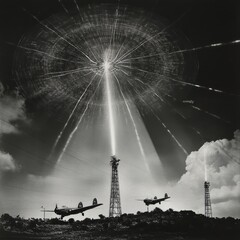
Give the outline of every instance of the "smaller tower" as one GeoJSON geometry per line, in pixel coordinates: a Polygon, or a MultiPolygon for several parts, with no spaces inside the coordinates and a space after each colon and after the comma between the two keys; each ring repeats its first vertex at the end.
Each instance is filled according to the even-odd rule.
{"type": "Polygon", "coordinates": [[[119,216],[123,213],[121,211],[120,192],[119,188],[118,171],[118,167],[120,159],[118,159],[114,156],[112,156],[111,159],[110,164],[112,167],[112,173],[111,184],[110,203],[109,213],[109,217],[114,217],[119,216]]]}
{"type": "Polygon", "coordinates": [[[205,216],[208,217],[212,217],[212,210],[211,205],[210,194],[209,189],[210,183],[207,181],[204,182],[205,196],[205,216]]]}

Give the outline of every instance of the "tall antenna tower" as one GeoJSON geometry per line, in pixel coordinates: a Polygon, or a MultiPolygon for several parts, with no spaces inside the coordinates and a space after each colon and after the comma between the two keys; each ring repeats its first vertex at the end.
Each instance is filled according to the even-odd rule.
{"type": "Polygon", "coordinates": [[[205,196],[205,216],[208,217],[212,217],[212,210],[211,205],[210,194],[209,189],[210,183],[207,181],[204,182],[205,196]]]}
{"type": "Polygon", "coordinates": [[[111,187],[110,200],[109,217],[114,217],[119,216],[123,213],[121,211],[120,192],[119,188],[118,171],[118,167],[120,159],[118,159],[114,156],[112,156],[111,159],[110,164],[112,167],[111,187]]]}

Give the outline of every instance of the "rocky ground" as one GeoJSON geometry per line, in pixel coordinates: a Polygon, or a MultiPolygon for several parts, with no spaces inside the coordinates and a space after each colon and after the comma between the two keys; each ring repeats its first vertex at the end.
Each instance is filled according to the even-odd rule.
{"type": "Polygon", "coordinates": [[[137,213],[136,215],[132,214],[124,214],[120,217],[116,218],[107,218],[100,214],[100,219],[91,219],[87,218],[82,221],[74,221],[74,218],[67,221],[63,221],[56,218],[46,220],[45,222],[41,219],[23,219],[19,217],[14,218],[7,214],[2,214],[0,221],[0,239],[6,240],[11,239],[19,239],[23,240],[27,239],[46,240],[50,239],[57,240],[125,240],[129,239],[152,240],[158,239],[165,240],[205,240],[230,239],[232,240],[239,239],[240,233],[240,220],[232,218],[207,218],[202,215],[198,215],[191,211],[183,211],[177,212],[170,209],[164,212],[157,208],[153,212],[137,213]]]}

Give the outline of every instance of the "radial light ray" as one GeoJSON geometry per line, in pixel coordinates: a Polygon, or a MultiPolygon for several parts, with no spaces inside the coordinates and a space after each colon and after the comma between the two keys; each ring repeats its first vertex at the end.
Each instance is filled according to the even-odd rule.
{"type": "Polygon", "coordinates": [[[51,55],[46,52],[31,48],[24,46],[26,47],[19,45],[14,45],[16,44],[9,42],[7,42],[5,43],[13,46],[16,46],[17,48],[22,49],[29,51],[32,51],[38,53],[42,55],[44,55],[51,58],[62,61],[70,62],[71,64],[71,62],[77,64],[75,63],[79,63],[76,61],[72,61],[68,59],[61,58],[51,55]]]}
{"type": "Polygon", "coordinates": [[[189,49],[185,49],[169,53],[172,54],[173,54],[181,52],[183,53],[184,52],[194,51],[201,50],[206,48],[219,47],[229,45],[239,44],[240,42],[240,40],[239,39],[231,41],[228,42],[214,43],[203,46],[193,48],[189,49]]]}
{"type": "Polygon", "coordinates": [[[74,114],[81,101],[88,89],[92,84],[95,79],[96,75],[96,73],[89,83],[79,98],[77,102],[69,116],[61,131],[58,136],[52,148],[50,155],[53,153],[63,133],[67,126],[68,126],[69,122],[74,114]]]}
{"type": "MultiPolygon", "coordinates": [[[[148,88],[152,91],[153,95],[154,95],[159,99],[165,104],[169,106],[173,111],[177,113],[180,117],[186,121],[188,121],[188,118],[174,107],[173,105],[166,100],[165,100],[154,91],[154,89],[149,86],[145,83],[142,81],[138,79],[135,80],[137,81],[144,85],[147,85],[148,88]]],[[[199,130],[198,130],[194,127],[190,126],[190,128],[202,138],[202,136],[199,130]]]]}
{"type": "MultiPolygon", "coordinates": [[[[177,144],[182,150],[185,154],[186,155],[188,155],[188,152],[187,151],[183,146],[172,133],[168,128],[166,125],[161,119],[154,111],[150,105],[141,97],[142,98],[140,98],[142,102],[144,102],[145,105],[149,107],[148,108],[156,118],[161,124],[164,128],[169,134],[171,137],[177,144]]],[[[136,89],[135,91],[137,92],[136,89]]]]}
{"type": "MultiPolygon", "coordinates": [[[[201,85],[188,82],[178,80],[177,78],[176,80],[176,76],[172,77],[166,76],[157,72],[153,72],[143,69],[138,68],[134,68],[135,70],[147,73],[161,76],[161,80],[164,81],[172,81],[185,86],[186,85],[198,88],[204,89],[210,91],[215,92],[232,96],[235,96],[240,97],[240,95],[238,94],[226,92],[225,91],[210,87],[208,87],[201,85]]],[[[132,67],[126,66],[124,67],[129,68],[131,68],[132,67]]]]}
{"type": "MultiPolygon", "coordinates": [[[[240,40],[236,39],[238,40],[235,40],[228,42],[214,43],[202,46],[187,49],[183,49],[167,53],[169,54],[169,55],[177,53],[182,53],[196,51],[209,48],[219,47],[223,47],[223,46],[239,44],[240,42],[240,40]]],[[[138,57],[125,59],[124,61],[134,60],[141,59],[156,57],[160,56],[161,55],[165,55],[162,53],[158,54],[156,54],[140,56],[138,57]]]]}
{"type": "Polygon", "coordinates": [[[67,14],[69,15],[69,12],[62,2],[61,0],[58,0],[59,3],[67,14]]]}
{"type": "Polygon", "coordinates": [[[97,86],[96,89],[91,97],[87,103],[85,108],[80,118],[79,119],[77,124],[69,136],[58,158],[57,163],[57,164],[60,163],[61,159],[62,159],[63,155],[72,139],[72,138],[77,130],[85,115],[89,107],[89,105],[94,97],[95,94],[98,89],[100,84],[102,80],[102,77],[101,77],[97,86]]]}
{"type": "Polygon", "coordinates": [[[90,62],[95,63],[96,63],[96,62],[92,60],[89,56],[82,51],[76,46],[73,44],[68,40],[62,36],[54,30],[51,28],[46,24],[45,24],[41,21],[34,15],[30,13],[24,8],[22,8],[23,10],[29,14],[42,26],[48,30],[49,30],[55,34],[62,40],[74,48],[85,56],[90,62]]]}
{"type": "Polygon", "coordinates": [[[154,111],[149,104],[148,104],[142,99],[143,102],[147,105],[148,105],[149,109],[153,114],[156,118],[161,124],[164,128],[169,134],[171,137],[177,144],[182,150],[185,154],[187,156],[189,154],[185,148],[183,146],[174,135],[163,121],[154,111]]]}
{"type": "Polygon", "coordinates": [[[44,80],[52,79],[55,78],[59,78],[67,76],[65,75],[76,74],[80,72],[86,72],[91,73],[90,69],[79,69],[81,70],[70,71],[64,72],[66,73],[58,74],[54,75],[54,74],[51,75],[51,73],[47,74],[51,76],[48,77],[45,76],[47,75],[41,76],[40,75],[40,79],[41,77],[45,79],[44,80]]]}
{"type": "MultiPolygon", "coordinates": [[[[177,20],[172,23],[171,23],[163,28],[161,31],[141,42],[135,47],[134,48],[129,50],[128,52],[124,54],[119,58],[118,62],[123,61],[124,61],[125,58],[135,51],[148,42],[152,41],[153,40],[160,35],[164,33],[167,29],[171,27],[179,21],[186,13],[185,13],[181,15],[177,20]]],[[[128,60],[127,58],[126,60],[128,60]]]]}
{"type": "Polygon", "coordinates": [[[202,109],[196,106],[192,105],[191,106],[192,108],[199,111],[204,113],[208,115],[224,122],[228,124],[231,124],[230,121],[224,119],[219,116],[208,111],[202,109]]]}
{"type": "Polygon", "coordinates": [[[146,156],[142,143],[137,127],[132,114],[131,110],[127,101],[123,92],[121,88],[121,86],[118,79],[116,75],[114,73],[114,76],[117,81],[119,88],[119,90],[124,101],[124,103],[126,107],[132,123],[134,128],[135,133],[139,147],[140,151],[144,161],[146,167],[148,171],[150,171],[147,162],[146,156]]]}
{"type": "Polygon", "coordinates": [[[49,76],[47,75],[54,76],[58,76],[60,74],[69,74],[82,71],[87,70],[91,70],[91,68],[87,67],[84,67],[80,68],[73,69],[62,71],[53,72],[49,72],[42,76],[49,76]]]}
{"type": "MultiPolygon", "coordinates": [[[[190,107],[195,110],[202,112],[202,113],[212,117],[218,120],[220,120],[226,123],[226,124],[230,124],[232,123],[228,120],[224,119],[221,117],[209,111],[203,109],[195,105],[193,105],[194,101],[190,100],[188,101],[181,101],[176,98],[173,96],[169,94],[164,94],[167,96],[172,99],[172,100],[176,102],[181,103],[190,107]],[[188,102],[190,101],[190,103],[188,102]]],[[[197,133],[198,133],[200,137],[201,135],[201,133],[196,129],[195,129],[197,133]]]]}
{"type": "Polygon", "coordinates": [[[189,155],[189,154],[185,148],[183,146],[172,133],[167,127],[165,123],[158,117],[160,116],[156,116],[156,118],[160,121],[162,125],[171,136],[177,144],[182,150],[185,154],[186,156],[189,155]]]}

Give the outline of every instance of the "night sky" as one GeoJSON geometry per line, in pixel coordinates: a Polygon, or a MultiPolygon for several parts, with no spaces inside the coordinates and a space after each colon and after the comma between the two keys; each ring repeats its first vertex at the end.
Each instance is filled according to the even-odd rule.
{"type": "MultiPolygon", "coordinates": [[[[122,121],[123,117],[119,114],[117,123],[118,147],[117,155],[121,158],[120,169],[120,187],[122,195],[123,212],[132,212],[145,209],[142,203],[136,203],[135,198],[162,196],[167,190],[173,198],[162,208],[191,209],[203,213],[203,199],[195,201],[196,197],[203,197],[202,153],[206,147],[209,157],[209,177],[212,184],[213,208],[217,216],[229,216],[240,217],[240,209],[235,209],[239,204],[240,169],[239,163],[240,132],[240,117],[239,110],[240,102],[239,63],[240,43],[221,46],[209,47],[183,54],[188,63],[183,73],[184,81],[223,91],[218,92],[187,85],[174,83],[171,93],[176,99],[166,97],[169,105],[162,104],[157,101],[149,103],[158,111],[160,117],[185,149],[187,154],[182,151],[171,136],[150,111],[132,108],[146,153],[149,171],[141,158],[134,134],[131,127],[122,121]],[[186,119],[181,118],[173,108],[184,115],[186,119]],[[189,192],[182,198],[182,191],[189,192]],[[189,175],[193,185],[189,187],[189,175]],[[197,110],[191,106],[196,106],[204,111],[197,110]],[[195,133],[196,128],[200,134],[195,133]]],[[[70,111],[59,102],[52,103],[38,96],[30,97],[34,84],[27,82],[23,90],[19,84],[18,69],[25,64],[16,60],[16,56],[27,59],[29,52],[25,55],[17,47],[21,38],[32,31],[36,31],[37,21],[26,12],[33,14],[42,20],[59,13],[64,14],[64,10],[57,0],[10,0],[1,2],[0,13],[0,154],[0,186],[1,190],[0,213],[9,212],[14,215],[20,214],[27,217],[40,217],[40,205],[53,209],[54,203],[77,205],[80,199],[89,204],[95,196],[104,203],[104,207],[89,215],[96,218],[100,212],[107,216],[110,188],[109,143],[104,114],[92,119],[91,115],[77,131],[59,165],[55,163],[69,135],[77,123],[77,119],[73,119],[65,132],[55,152],[49,157],[53,144],[67,119],[70,111]]],[[[196,0],[155,0],[147,1],[127,0],[119,3],[133,9],[144,9],[149,15],[166,19],[166,23],[173,24],[174,29],[188,41],[187,49],[206,46],[217,43],[227,43],[240,39],[240,22],[239,15],[240,7],[238,1],[196,0]]],[[[88,4],[109,3],[117,3],[113,1],[95,1],[86,0],[78,2],[80,8],[85,8],[88,4]]],[[[67,10],[75,7],[71,0],[62,1],[67,10]]],[[[128,124],[131,120],[128,115],[125,119],[128,124]]]]}

